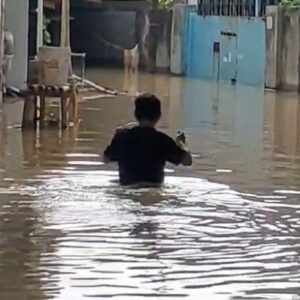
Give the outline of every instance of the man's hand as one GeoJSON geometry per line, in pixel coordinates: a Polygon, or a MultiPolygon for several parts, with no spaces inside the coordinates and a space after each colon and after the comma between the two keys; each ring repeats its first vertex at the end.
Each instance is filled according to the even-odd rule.
{"type": "Polygon", "coordinates": [[[189,151],[186,145],[186,138],[184,133],[182,132],[178,132],[175,140],[178,146],[182,149],[187,152],[189,152],[189,151]]]}
{"type": "Polygon", "coordinates": [[[191,166],[192,164],[192,157],[190,152],[186,145],[186,138],[184,132],[178,132],[178,133],[175,140],[176,140],[177,145],[183,150],[186,152],[186,153],[183,158],[182,163],[184,166],[191,166]]]}
{"type": "Polygon", "coordinates": [[[178,132],[176,137],[176,141],[179,145],[181,143],[186,144],[186,138],[184,132],[180,132],[182,131],[178,132]]]}

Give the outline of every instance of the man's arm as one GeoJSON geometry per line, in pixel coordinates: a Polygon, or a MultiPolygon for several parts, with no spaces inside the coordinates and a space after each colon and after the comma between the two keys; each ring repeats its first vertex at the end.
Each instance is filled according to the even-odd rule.
{"type": "Polygon", "coordinates": [[[181,164],[185,166],[191,166],[192,164],[192,156],[186,144],[182,141],[177,139],[176,137],[176,142],[179,148],[181,148],[184,152],[181,164]]]}
{"type": "Polygon", "coordinates": [[[112,161],[106,153],[104,151],[103,158],[103,162],[106,164],[112,162],[112,161]]]}
{"type": "Polygon", "coordinates": [[[186,145],[186,141],[185,136],[182,132],[176,136],[175,142],[172,138],[168,137],[166,139],[164,148],[166,152],[166,160],[171,163],[177,165],[181,164],[185,166],[189,166],[192,165],[192,157],[190,152],[186,145]]]}
{"type": "Polygon", "coordinates": [[[103,154],[103,162],[106,163],[112,162],[114,161],[118,161],[119,157],[119,133],[118,130],[112,140],[111,144],[107,147],[103,154]]]}

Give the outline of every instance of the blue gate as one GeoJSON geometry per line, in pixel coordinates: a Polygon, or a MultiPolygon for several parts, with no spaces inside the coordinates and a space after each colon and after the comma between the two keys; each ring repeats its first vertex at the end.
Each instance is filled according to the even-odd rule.
{"type": "Polygon", "coordinates": [[[245,84],[254,85],[264,85],[265,67],[265,22],[260,18],[247,18],[223,16],[200,16],[193,12],[189,14],[185,32],[185,72],[188,76],[206,79],[214,79],[224,81],[234,81],[245,84]]]}
{"type": "Polygon", "coordinates": [[[220,60],[219,69],[220,67],[219,74],[220,72],[219,78],[222,80],[229,81],[236,80],[237,74],[237,41],[236,36],[232,36],[230,37],[222,35],[221,34],[220,51],[220,60]]]}

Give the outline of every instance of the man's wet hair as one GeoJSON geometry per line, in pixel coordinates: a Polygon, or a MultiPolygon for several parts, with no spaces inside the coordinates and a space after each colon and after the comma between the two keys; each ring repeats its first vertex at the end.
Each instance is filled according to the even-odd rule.
{"type": "Polygon", "coordinates": [[[161,103],[160,101],[155,95],[147,93],[148,94],[143,94],[137,97],[135,101],[135,116],[138,121],[146,120],[151,121],[157,121],[161,116],[161,103]]]}

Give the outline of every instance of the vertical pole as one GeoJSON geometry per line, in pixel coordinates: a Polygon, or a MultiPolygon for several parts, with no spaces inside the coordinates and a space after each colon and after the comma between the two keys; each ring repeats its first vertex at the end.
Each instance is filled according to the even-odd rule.
{"type": "Polygon", "coordinates": [[[62,0],[61,13],[61,33],[60,46],[69,48],[70,52],[69,60],[68,65],[69,63],[69,71],[70,75],[73,74],[72,67],[71,58],[70,39],[70,0],[62,0]]]}
{"type": "Polygon", "coordinates": [[[37,115],[37,98],[36,96],[31,94],[30,96],[29,94],[25,96],[23,112],[22,127],[24,129],[36,129],[37,115]]]}
{"type": "Polygon", "coordinates": [[[42,47],[44,43],[43,42],[43,36],[44,18],[44,5],[43,0],[38,0],[37,15],[37,49],[36,49],[38,54],[40,47],[42,47]]]}
{"type": "Polygon", "coordinates": [[[255,0],[255,17],[258,17],[259,15],[260,8],[259,5],[260,7],[259,3],[260,5],[260,0],[255,0]]]}
{"type": "Polygon", "coordinates": [[[69,97],[63,92],[63,96],[62,94],[60,101],[61,99],[61,129],[66,129],[68,127],[69,123],[68,116],[68,112],[67,110],[69,97]]]}
{"type": "Polygon", "coordinates": [[[4,20],[5,4],[5,0],[0,0],[0,111],[2,110],[3,96],[3,76],[4,76],[3,72],[3,68],[4,50],[4,20]]]}
{"type": "Polygon", "coordinates": [[[39,118],[40,124],[40,128],[43,128],[45,125],[46,106],[46,99],[45,94],[42,93],[40,96],[40,113],[39,118]]]}
{"type": "Polygon", "coordinates": [[[60,46],[63,47],[70,47],[70,0],[62,0],[61,17],[61,37],[60,46]]]}

